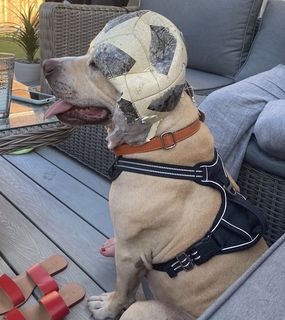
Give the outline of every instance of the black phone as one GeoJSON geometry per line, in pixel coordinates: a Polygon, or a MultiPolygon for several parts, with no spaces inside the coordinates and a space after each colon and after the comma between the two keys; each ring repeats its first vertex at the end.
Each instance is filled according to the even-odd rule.
{"type": "Polygon", "coordinates": [[[16,101],[26,102],[29,103],[37,105],[41,105],[46,104],[52,102],[56,100],[56,96],[48,94],[28,89],[14,89],[16,90],[12,90],[12,96],[11,98],[16,101]]]}

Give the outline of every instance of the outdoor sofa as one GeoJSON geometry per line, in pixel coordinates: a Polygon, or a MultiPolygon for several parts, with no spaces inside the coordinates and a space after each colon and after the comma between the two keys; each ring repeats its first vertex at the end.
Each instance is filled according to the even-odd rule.
{"type": "MultiPolygon", "coordinates": [[[[215,90],[246,78],[250,76],[270,69],[279,64],[285,64],[285,1],[279,0],[269,0],[261,19],[260,12],[263,0],[181,0],[177,1],[169,0],[142,0],[139,8],[154,10],[170,18],[180,28],[184,35],[188,51],[187,78],[195,89],[197,100],[201,101],[205,96],[215,90]]],[[[40,41],[41,59],[66,56],[78,56],[86,53],[90,42],[103,27],[107,21],[119,15],[138,9],[138,1],[132,0],[127,7],[102,6],[94,5],[76,5],[53,3],[46,3],[41,6],[40,13],[40,41]]],[[[238,182],[243,192],[258,206],[264,210],[268,218],[269,230],[266,236],[267,241],[270,245],[285,232],[285,161],[273,157],[267,154],[259,148],[253,136],[248,147],[238,182]]],[[[114,159],[113,154],[107,150],[105,140],[106,134],[103,127],[91,126],[85,126],[75,130],[71,136],[62,143],[58,144],[58,148],[106,177],[108,176],[108,169],[114,159]]],[[[47,84],[42,77],[42,91],[49,91],[47,84]]]]}

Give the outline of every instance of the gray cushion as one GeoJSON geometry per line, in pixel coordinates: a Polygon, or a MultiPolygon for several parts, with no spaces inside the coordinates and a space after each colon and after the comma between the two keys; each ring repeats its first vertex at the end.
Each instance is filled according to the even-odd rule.
{"type": "Polygon", "coordinates": [[[258,73],[268,70],[279,64],[285,64],[285,1],[279,0],[270,0],[268,3],[258,32],[252,45],[247,61],[236,78],[237,81],[258,73]]]}
{"type": "Polygon", "coordinates": [[[163,14],[175,23],[183,33],[186,41],[188,52],[188,67],[225,76],[235,76],[247,55],[252,41],[256,20],[263,0],[181,0],[177,1],[169,0],[141,0],[141,9],[149,9],[163,14]]]}
{"type": "Polygon", "coordinates": [[[206,72],[188,68],[186,71],[186,80],[191,84],[194,89],[196,94],[201,95],[207,95],[213,91],[220,88],[233,83],[233,80],[229,78],[222,76],[206,72]]]}
{"type": "Polygon", "coordinates": [[[254,127],[254,133],[258,144],[260,148],[270,155],[282,160],[285,161],[285,150],[284,146],[285,136],[285,99],[281,99],[268,102],[262,111],[257,120],[254,127]]]}
{"type": "Polygon", "coordinates": [[[285,284],[285,235],[283,235],[273,246],[269,248],[261,258],[235,283],[197,320],[283,320],[285,317],[285,292],[284,288],[285,284]]]}
{"type": "Polygon", "coordinates": [[[258,145],[254,136],[253,136],[250,141],[246,151],[245,157],[245,161],[247,162],[254,167],[258,168],[271,174],[278,176],[282,178],[285,178],[285,161],[274,157],[264,152],[258,145]]]}

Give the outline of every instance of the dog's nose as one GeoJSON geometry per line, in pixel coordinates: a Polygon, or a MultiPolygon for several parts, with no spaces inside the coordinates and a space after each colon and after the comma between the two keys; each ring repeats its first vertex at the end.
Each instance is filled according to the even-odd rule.
{"type": "Polygon", "coordinates": [[[47,59],[43,61],[42,66],[44,74],[46,78],[52,75],[57,68],[58,64],[59,64],[57,60],[55,59],[47,59]]]}

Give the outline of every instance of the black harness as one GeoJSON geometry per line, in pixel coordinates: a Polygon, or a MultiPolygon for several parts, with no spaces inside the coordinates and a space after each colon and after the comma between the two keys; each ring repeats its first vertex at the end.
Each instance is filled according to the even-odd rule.
{"type": "Polygon", "coordinates": [[[219,211],[212,226],[202,239],[192,245],[174,258],[166,262],[157,264],[153,264],[153,269],[166,272],[171,278],[176,276],[182,270],[189,271],[196,265],[203,264],[215,255],[229,253],[243,250],[254,245],[261,237],[266,230],[266,223],[264,215],[258,208],[254,206],[241,194],[237,192],[232,188],[220,156],[215,151],[215,157],[213,161],[208,163],[200,163],[192,167],[144,161],[133,159],[128,159],[121,157],[117,158],[110,170],[110,175],[113,180],[117,178],[123,171],[169,178],[188,180],[193,181],[202,185],[213,187],[221,193],[222,203],[219,211]]]}

